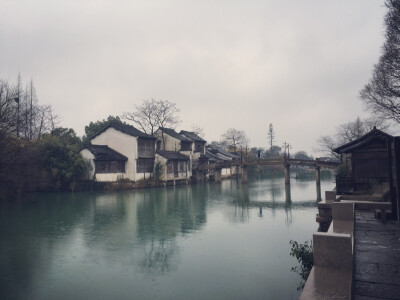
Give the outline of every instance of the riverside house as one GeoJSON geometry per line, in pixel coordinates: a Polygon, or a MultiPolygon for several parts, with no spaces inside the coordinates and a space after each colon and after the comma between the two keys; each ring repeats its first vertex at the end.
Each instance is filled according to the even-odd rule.
{"type": "Polygon", "coordinates": [[[194,141],[178,133],[173,129],[160,127],[155,133],[157,141],[156,164],[160,164],[162,167],[161,178],[164,180],[174,180],[189,179],[192,175],[192,168],[194,148],[194,141]]]}
{"type": "Polygon", "coordinates": [[[89,139],[89,143],[82,148],[81,153],[84,158],[89,159],[92,165],[92,172],[89,177],[98,181],[116,181],[119,179],[126,179],[134,181],[142,180],[153,176],[156,138],[144,133],[130,125],[116,123],[112,123],[98,132],[89,139]]]}

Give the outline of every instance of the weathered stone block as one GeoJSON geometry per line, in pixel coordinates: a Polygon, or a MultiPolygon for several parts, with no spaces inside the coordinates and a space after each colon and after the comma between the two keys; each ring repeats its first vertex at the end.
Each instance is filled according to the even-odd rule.
{"type": "Polygon", "coordinates": [[[314,263],[315,266],[330,267],[328,268],[347,269],[351,271],[353,263],[352,239],[350,234],[330,233],[324,233],[318,232],[313,234],[313,241],[314,263]]]}
{"type": "Polygon", "coordinates": [[[336,203],[332,203],[332,214],[333,220],[354,220],[354,203],[348,203],[334,202],[336,203]]]}

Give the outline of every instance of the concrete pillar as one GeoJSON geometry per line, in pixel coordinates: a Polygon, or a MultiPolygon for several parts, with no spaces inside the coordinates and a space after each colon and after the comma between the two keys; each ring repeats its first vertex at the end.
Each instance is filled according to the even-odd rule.
{"type": "Polygon", "coordinates": [[[285,184],[290,184],[290,166],[291,165],[287,164],[285,166],[285,184]]]}
{"type": "Polygon", "coordinates": [[[223,169],[215,169],[214,172],[214,181],[217,183],[221,182],[221,170],[223,169]]]}
{"type": "Polygon", "coordinates": [[[247,165],[243,165],[242,168],[242,183],[246,183],[248,182],[248,178],[247,165]]]}

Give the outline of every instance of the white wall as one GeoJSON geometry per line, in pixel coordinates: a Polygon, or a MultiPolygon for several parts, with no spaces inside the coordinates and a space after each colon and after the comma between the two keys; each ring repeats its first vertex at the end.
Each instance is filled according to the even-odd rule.
{"type": "Polygon", "coordinates": [[[222,168],[221,171],[221,176],[229,176],[231,175],[231,171],[230,168],[222,168]]]}
{"type": "Polygon", "coordinates": [[[122,154],[128,158],[128,160],[126,163],[125,173],[101,174],[96,174],[102,176],[95,176],[100,181],[116,181],[117,175],[121,175],[125,178],[135,181],[143,177],[144,176],[137,176],[136,171],[136,162],[138,150],[137,147],[137,137],[134,137],[116,130],[113,128],[109,128],[102,133],[91,140],[92,145],[106,145],[110,148],[122,154]],[[111,179],[113,180],[103,180],[103,178],[111,179]]]}
{"type": "Polygon", "coordinates": [[[165,132],[163,136],[161,131],[157,131],[156,134],[157,138],[161,141],[161,145],[160,150],[171,151],[179,151],[181,146],[180,145],[180,140],[170,136],[167,134],[165,132]],[[165,143],[165,149],[164,146],[164,141],[165,143]],[[164,135],[164,140],[163,138],[164,135]]]}

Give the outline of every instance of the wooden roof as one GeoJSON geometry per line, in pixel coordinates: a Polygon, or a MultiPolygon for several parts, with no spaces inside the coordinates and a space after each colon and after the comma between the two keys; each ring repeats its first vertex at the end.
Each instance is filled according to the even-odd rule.
{"type": "Polygon", "coordinates": [[[372,130],[360,138],[345,144],[334,149],[333,151],[340,154],[341,153],[348,153],[353,151],[356,149],[369,143],[373,140],[377,139],[386,140],[391,139],[394,137],[380,130],[376,129],[374,126],[373,130],[372,130]]]}
{"type": "Polygon", "coordinates": [[[83,147],[83,149],[87,149],[88,150],[95,156],[94,160],[99,161],[127,161],[128,159],[127,157],[112,149],[105,145],[96,145],[88,144],[83,147]]]}
{"type": "Polygon", "coordinates": [[[201,142],[206,143],[206,140],[205,140],[196,134],[196,133],[188,131],[181,130],[180,133],[182,135],[183,135],[188,138],[192,140],[197,142],[201,142]]]}
{"type": "Polygon", "coordinates": [[[188,142],[192,142],[192,140],[178,133],[174,130],[174,129],[161,127],[158,129],[166,134],[170,135],[170,136],[180,140],[181,141],[188,142]]]}

